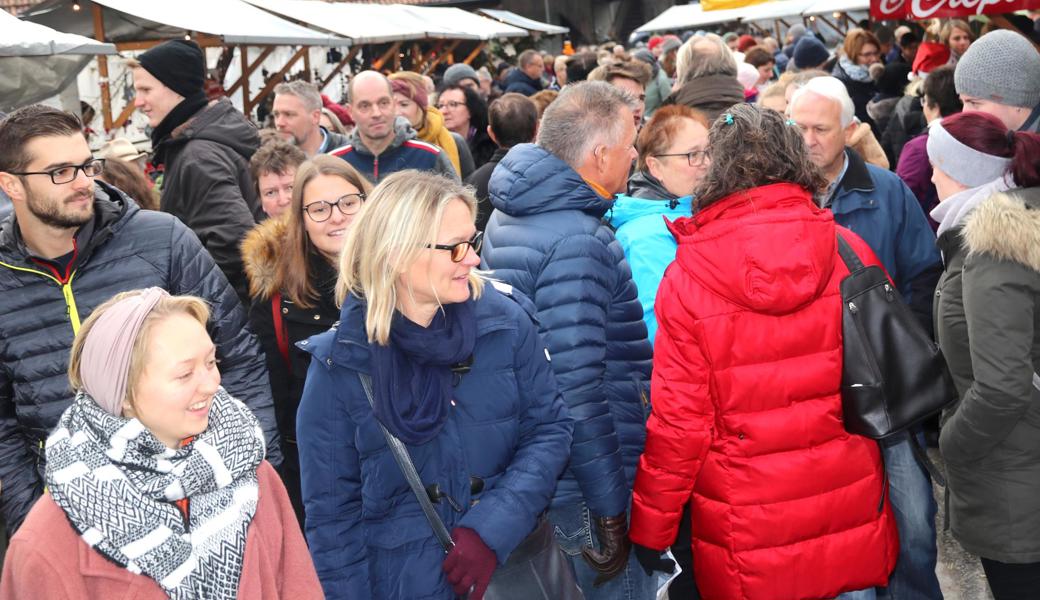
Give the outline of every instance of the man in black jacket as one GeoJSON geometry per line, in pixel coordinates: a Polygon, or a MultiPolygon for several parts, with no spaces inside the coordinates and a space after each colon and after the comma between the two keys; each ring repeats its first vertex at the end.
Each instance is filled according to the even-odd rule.
{"type": "Polygon", "coordinates": [[[488,184],[495,167],[514,145],[525,143],[530,143],[535,140],[538,126],[538,112],[534,102],[519,93],[508,93],[493,102],[489,108],[489,117],[488,134],[498,147],[488,162],[475,171],[466,179],[465,183],[475,188],[478,202],[478,211],[476,221],[476,229],[483,232],[493,209],[488,198],[488,184]]]}
{"type": "Polygon", "coordinates": [[[12,200],[15,213],[0,222],[0,508],[10,533],[18,527],[43,489],[44,440],[74,397],[67,378],[69,353],[75,333],[94,308],[121,291],[158,286],[172,293],[200,296],[213,307],[209,330],[218,351],[223,387],[253,410],[267,434],[268,460],[277,465],[281,459],[267,371],[257,340],[246,328],[246,314],[223,274],[192,232],[171,215],[139,209],[124,193],[93,179],[103,171],[103,162],[92,157],[76,117],[40,104],[17,110],[0,124],[0,187],[12,200]]]}
{"type": "Polygon", "coordinates": [[[239,247],[241,241],[263,216],[248,166],[249,159],[259,146],[258,130],[225,98],[209,103],[203,91],[205,69],[204,54],[193,41],[173,40],[154,47],[128,63],[133,72],[135,95],[134,104],[147,118],[152,129],[153,165],[164,168],[160,205],[161,210],[174,215],[195,232],[245,304],[249,300],[239,247]]]}

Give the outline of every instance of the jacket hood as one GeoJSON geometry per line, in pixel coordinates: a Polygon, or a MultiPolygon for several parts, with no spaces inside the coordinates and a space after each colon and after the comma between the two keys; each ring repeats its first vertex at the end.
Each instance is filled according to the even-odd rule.
{"type": "Polygon", "coordinates": [[[281,286],[278,275],[280,260],[286,251],[284,247],[287,225],[284,218],[269,218],[256,226],[246,236],[241,245],[244,270],[248,280],[250,297],[269,299],[281,286]]]}
{"type": "Polygon", "coordinates": [[[587,184],[578,173],[566,163],[546,150],[534,144],[519,144],[510,150],[495,169],[489,182],[489,198],[495,208],[511,216],[524,216],[562,210],[578,210],[601,218],[613,204],[613,198],[603,198],[587,184]]]}
{"type": "Polygon", "coordinates": [[[677,263],[715,293],[751,311],[768,314],[788,314],[805,306],[821,295],[831,277],[836,261],[836,230],[831,212],[816,205],[809,193],[797,185],[783,183],[738,192],[700,211],[696,216],[680,219],[668,225],[678,242],[677,263]]]}
{"type": "Polygon", "coordinates": [[[723,75],[719,74],[697,78],[688,82],[670,96],[667,103],[681,104],[695,108],[707,106],[724,108],[736,104],[745,102],[743,88],[735,76],[723,75]]]}
{"type": "Polygon", "coordinates": [[[161,143],[170,147],[180,146],[192,140],[207,140],[229,147],[248,161],[260,143],[258,129],[241,114],[226,97],[212,102],[183,124],[175,129],[169,138],[161,143]]]}
{"type": "Polygon", "coordinates": [[[1040,273],[1040,188],[1028,188],[995,194],[977,206],[964,223],[964,237],[969,253],[988,253],[1000,259],[1020,263],[1040,273]]]}
{"type": "Polygon", "coordinates": [[[667,219],[671,221],[692,215],[692,196],[687,196],[674,200],[641,198],[625,195],[619,195],[607,215],[609,223],[615,230],[632,221],[647,216],[667,219]]]}
{"type": "Polygon", "coordinates": [[[680,198],[667,190],[661,182],[651,174],[643,171],[637,171],[629,178],[627,191],[629,197],[641,198],[653,200],[674,200],[680,198]]]}
{"type": "MultiPolygon", "coordinates": [[[[416,138],[417,134],[405,117],[397,116],[394,122],[394,138],[390,145],[383,150],[383,154],[403,145],[405,141],[416,138]]],[[[350,142],[354,150],[366,155],[373,156],[373,152],[365,145],[360,135],[360,128],[355,128],[350,138],[350,142]]]]}

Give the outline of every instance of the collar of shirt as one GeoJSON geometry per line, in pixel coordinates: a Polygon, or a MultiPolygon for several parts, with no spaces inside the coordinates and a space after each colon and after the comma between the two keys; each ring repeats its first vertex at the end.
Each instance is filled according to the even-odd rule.
{"type": "Polygon", "coordinates": [[[324,128],[319,127],[319,131],[321,132],[323,139],[317,153],[322,155],[328,151],[329,136],[324,128]]]}
{"type": "Polygon", "coordinates": [[[849,160],[847,152],[843,152],[843,165],[841,170],[836,179],[828,184],[824,192],[819,198],[821,207],[827,207],[831,202],[837,189],[845,175],[849,165],[849,160]]]}

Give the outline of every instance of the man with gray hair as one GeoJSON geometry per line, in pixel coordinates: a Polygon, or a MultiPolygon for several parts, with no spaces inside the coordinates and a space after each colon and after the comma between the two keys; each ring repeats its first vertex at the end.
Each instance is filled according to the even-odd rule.
{"type": "Polygon", "coordinates": [[[615,194],[624,190],[635,154],[634,98],[606,82],[584,82],[567,85],[543,114],[536,143],[515,145],[490,176],[489,192],[494,211],[487,226],[482,257],[496,277],[514,286],[533,302],[562,396],[576,421],[569,464],[552,501],[549,516],[587,599],[653,600],[656,580],[645,572],[631,553],[626,534],[635,469],[644,444],[652,352],[631,272],[620,246],[601,219],[613,204],[615,194]],[[584,540],[595,540],[590,548],[584,540]]]}
{"type": "MultiPolygon", "coordinates": [[[[810,158],[822,171],[829,185],[816,196],[820,205],[831,209],[838,224],[856,233],[869,245],[883,265],[902,296],[927,329],[931,330],[932,298],[942,268],[935,237],[915,196],[896,174],[867,163],[847,144],[856,127],[853,103],[843,83],[834,77],[814,77],[795,91],[788,106],[789,116],[801,130],[810,158]]],[[[887,589],[891,599],[942,599],[935,571],[937,555],[934,519],[937,509],[926,471],[916,459],[913,444],[919,444],[922,437],[918,430],[913,436],[903,433],[881,441],[890,495],[899,531],[900,547],[898,560],[887,589]]]]}
{"type": "Polygon", "coordinates": [[[714,34],[692,37],[679,48],[676,59],[676,82],[678,89],[670,95],[664,104],[682,104],[703,112],[711,122],[732,105],[745,101],[743,87],[737,79],[737,65],[733,54],[720,37],[714,34]]]}
{"type": "Polygon", "coordinates": [[[349,137],[329,131],[320,125],[323,103],[317,87],[312,83],[298,80],[277,85],[274,90],[275,95],[272,113],[276,129],[281,137],[301,149],[308,158],[348,145],[349,137]]]}

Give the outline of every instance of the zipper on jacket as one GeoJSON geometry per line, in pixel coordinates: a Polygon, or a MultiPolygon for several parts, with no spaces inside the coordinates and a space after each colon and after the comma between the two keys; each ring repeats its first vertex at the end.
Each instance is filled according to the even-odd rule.
{"type": "Polygon", "coordinates": [[[78,252],[77,246],[74,240],[73,256],[69,263],[64,276],[52,266],[45,263],[40,265],[49,269],[50,273],[39,270],[11,265],[0,261],[0,264],[13,270],[36,274],[50,279],[59,285],[67,308],[67,314],[75,336],[79,331],[81,322],[72,287],[72,280],[77,272],[70,269],[75,262],[78,252]]]}
{"type": "Polygon", "coordinates": [[[373,164],[373,180],[378,182],[379,176],[379,157],[378,155],[374,157],[373,164]]]}

